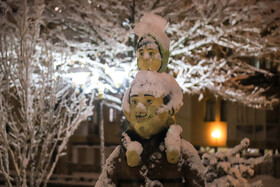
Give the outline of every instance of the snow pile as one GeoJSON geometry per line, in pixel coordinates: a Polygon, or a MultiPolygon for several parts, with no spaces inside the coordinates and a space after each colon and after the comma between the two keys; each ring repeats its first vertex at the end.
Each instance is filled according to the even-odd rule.
{"type": "Polygon", "coordinates": [[[165,142],[166,151],[170,151],[174,150],[180,152],[181,142],[181,136],[180,136],[183,130],[182,129],[179,125],[171,125],[166,135],[165,142]]]}
{"type": "MultiPolygon", "coordinates": [[[[162,154],[160,152],[157,152],[153,153],[150,157],[150,159],[152,162],[159,163],[161,158],[162,158],[162,154]]],[[[162,151],[165,149],[161,150],[162,151]]]]}
{"type": "Polygon", "coordinates": [[[148,172],[148,170],[147,166],[144,165],[139,172],[142,177],[143,175],[143,177],[145,180],[145,187],[155,187],[153,186],[163,187],[162,183],[160,181],[156,180],[152,180],[147,176],[148,172]]]}
{"type": "Polygon", "coordinates": [[[130,137],[126,134],[128,133],[123,132],[125,133],[122,133],[122,134],[124,138],[122,140],[123,144],[125,147],[127,151],[135,151],[139,156],[139,158],[141,154],[143,150],[143,149],[142,145],[139,142],[135,141],[131,141],[130,137]]]}
{"type": "Polygon", "coordinates": [[[179,109],[180,109],[183,104],[183,96],[182,91],[180,87],[174,78],[163,72],[164,73],[159,73],[151,71],[142,71],[138,72],[135,78],[132,82],[130,86],[127,90],[124,95],[122,107],[124,111],[129,112],[130,112],[130,105],[129,100],[132,95],[147,94],[152,95],[157,98],[159,97],[163,97],[168,96],[170,101],[166,104],[168,105],[163,105],[158,111],[159,113],[170,110],[174,109],[175,114],[179,109]]]}
{"type": "Polygon", "coordinates": [[[239,153],[245,149],[249,146],[249,139],[246,138],[242,140],[240,144],[236,146],[232,149],[228,151],[222,151],[215,153],[211,154],[205,153],[202,157],[204,166],[206,167],[206,171],[205,175],[206,179],[206,186],[210,187],[234,186],[232,187],[241,186],[262,186],[260,181],[256,181],[258,182],[252,184],[248,184],[246,177],[253,176],[254,172],[253,167],[256,165],[261,163],[267,156],[257,158],[253,158],[247,159],[240,157],[239,153]]]}
{"type": "Polygon", "coordinates": [[[133,30],[135,34],[137,34],[139,37],[140,38],[146,35],[147,35],[151,34],[152,36],[156,38],[156,39],[162,46],[165,51],[167,51],[169,50],[170,40],[166,34],[165,34],[164,30],[166,26],[167,21],[163,18],[159,16],[152,13],[145,13],[143,17],[141,18],[139,23],[137,24],[133,30]]]}
{"type": "Polygon", "coordinates": [[[127,151],[136,151],[136,153],[140,156],[143,150],[143,149],[142,145],[138,142],[137,141],[133,141],[129,143],[127,147],[127,151]]]}

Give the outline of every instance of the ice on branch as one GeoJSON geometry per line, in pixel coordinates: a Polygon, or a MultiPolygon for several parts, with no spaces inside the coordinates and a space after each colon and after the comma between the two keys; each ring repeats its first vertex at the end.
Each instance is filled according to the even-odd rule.
{"type": "MultiPolygon", "coordinates": [[[[59,56],[53,58],[57,61],[70,65],[81,63],[104,72],[104,65],[122,67],[129,69],[127,77],[134,76],[133,69],[137,69],[134,50],[136,40],[131,33],[132,29],[138,21],[142,15],[148,12],[153,12],[142,19],[140,24],[148,24],[156,27],[162,34],[166,25],[165,31],[171,40],[170,45],[169,72],[174,75],[184,92],[192,94],[203,94],[208,91],[223,98],[259,108],[270,108],[279,102],[279,82],[277,78],[280,71],[279,50],[280,42],[279,16],[280,4],[279,0],[257,1],[230,0],[226,1],[204,1],[187,2],[179,0],[170,1],[166,0],[154,1],[144,0],[140,3],[133,4],[115,0],[103,1],[99,0],[93,1],[69,0],[66,4],[59,1],[51,1],[46,4],[39,4],[40,9],[35,13],[43,13],[39,23],[41,27],[40,33],[41,39],[50,38],[53,42],[52,48],[68,54],[67,58],[60,59],[59,56]],[[165,20],[158,19],[155,14],[162,16],[165,20]],[[58,12],[53,8],[58,6],[58,12]]],[[[2,9],[6,8],[10,10],[17,9],[12,7],[22,7],[23,2],[15,1],[11,4],[5,1],[0,3],[2,9]]],[[[16,29],[13,17],[1,19],[1,24],[7,24],[16,29]]],[[[115,90],[112,79],[108,84],[111,91],[115,90]]],[[[111,80],[110,76],[104,74],[105,81],[111,80]]],[[[146,31],[140,29],[139,35],[143,35],[146,31]]],[[[12,13],[7,15],[11,17],[12,13]]]]}
{"type": "Polygon", "coordinates": [[[254,175],[254,169],[253,171],[254,166],[260,164],[268,155],[256,158],[252,158],[248,159],[241,157],[240,154],[244,150],[249,147],[249,139],[245,138],[241,142],[240,144],[231,149],[227,151],[222,151],[215,153],[210,154],[206,153],[202,156],[203,164],[206,168],[205,176],[206,180],[206,186],[211,187],[234,186],[236,187],[241,186],[262,186],[260,181],[255,182],[257,183],[249,184],[246,179],[247,178],[254,175]]]}
{"type": "MultiPolygon", "coordinates": [[[[45,5],[43,1],[35,1],[33,5],[21,0],[20,4],[2,1],[0,3],[0,23],[1,27],[0,34],[0,108],[1,115],[0,120],[0,173],[5,179],[5,184],[10,187],[14,185],[23,187],[46,186],[54,170],[59,158],[65,154],[66,146],[70,138],[81,122],[91,115],[93,110],[93,97],[81,93],[68,82],[62,78],[61,73],[63,72],[61,66],[56,66],[54,55],[59,53],[52,48],[52,44],[45,38],[41,36],[41,26],[45,5]]],[[[60,60],[63,61],[64,57],[64,53],[60,52],[60,60]]]]}

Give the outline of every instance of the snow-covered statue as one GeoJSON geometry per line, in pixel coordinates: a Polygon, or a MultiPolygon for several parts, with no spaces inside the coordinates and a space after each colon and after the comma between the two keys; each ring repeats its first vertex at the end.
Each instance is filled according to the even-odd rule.
{"type": "Polygon", "coordinates": [[[116,148],[107,161],[96,186],[183,186],[204,186],[204,180],[201,168],[204,168],[200,159],[194,147],[188,142],[182,139],[180,135],[183,129],[174,123],[173,116],[179,110],[182,105],[182,91],[174,78],[164,73],[160,73],[153,71],[144,71],[138,73],[125,94],[122,107],[126,117],[131,124],[125,133],[123,133],[122,144],[116,148]]]}
{"type": "Polygon", "coordinates": [[[181,138],[182,128],[176,124],[174,116],[179,110],[183,104],[182,100],[183,96],[182,91],[175,79],[164,72],[166,70],[169,53],[169,39],[164,32],[166,24],[166,20],[159,16],[148,13],[143,16],[140,23],[135,26],[134,31],[139,37],[137,48],[137,52],[138,66],[140,70],[123,97],[123,103],[122,107],[125,115],[130,124],[127,130],[123,133],[122,142],[113,152],[107,160],[96,186],[200,186],[204,186],[204,167],[194,147],[188,142],[181,138]]]}
{"type": "Polygon", "coordinates": [[[138,66],[140,70],[123,97],[123,103],[122,107],[125,115],[130,124],[128,128],[122,135],[122,143],[113,152],[107,160],[102,172],[96,184],[97,187],[120,186],[143,186],[147,187],[158,186],[189,186],[202,186],[213,187],[236,186],[261,186],[261,182],[249,185],[244,177],[247,175],[253,176],[253,166],[261,162],[265,157],[247,160],[237,156],[239,152],[247,148],[249,144],[249,140],[245,139],[238,145],[234,148],[225,152],[221,152],[203,155],[203,160],[200,159],[197,152],[191,144],[185,140],[181,138],[182,128],[176,124],[174,116],[179,110],[183,104],[183,95],[180,87],[174,78],[165,73],[169,54],[169,46],[170,40],[164,32],[166,24],[166,20],[159,16],[149,13],[143,16],[140,22],[135,26],[134,31],[139,37],[137,48],[137,58],[138,66]]]}

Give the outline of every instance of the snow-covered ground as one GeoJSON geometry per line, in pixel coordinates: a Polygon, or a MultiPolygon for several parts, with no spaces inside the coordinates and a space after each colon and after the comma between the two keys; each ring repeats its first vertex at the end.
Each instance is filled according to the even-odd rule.
{"type": "Polygon", "coordinates": [[[253,178],[248,180],[249,183],[251,183],[255,181],[262,180],[264,187],[279,187],[280,185],[280,178],[276,178],[270,175],[258,175],[253,178]]]}

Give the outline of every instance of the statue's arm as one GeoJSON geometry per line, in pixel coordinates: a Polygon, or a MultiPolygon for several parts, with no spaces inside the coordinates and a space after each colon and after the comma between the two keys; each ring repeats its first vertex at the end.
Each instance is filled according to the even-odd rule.
{"type": "Polygon", "coordinates": [[[119,161],[121,153],[121,145],[117,146],[106,161],[106,163],[98,180],[95,185],[97,187],[105,187],[103,186],[109,187],[113,187],[117,186],[118,182],[118,173],[120,165],[119,161]]]}

